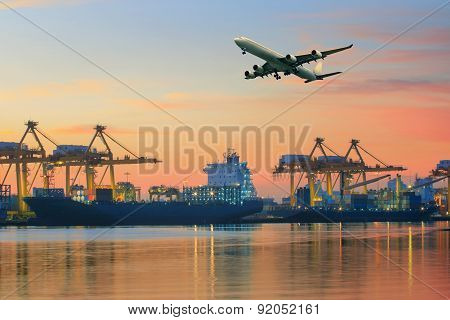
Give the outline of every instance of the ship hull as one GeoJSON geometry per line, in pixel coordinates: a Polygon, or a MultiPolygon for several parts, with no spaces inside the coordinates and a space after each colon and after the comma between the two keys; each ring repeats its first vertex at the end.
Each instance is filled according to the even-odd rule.
{"type": "Polygon", "coordinates": [[[104,226],[127,225],[192,225],[219,224],[237,222],[240,218],[262,211],[262,200],[256,200],[244,201],[244,205],[218,204],[190,205],[183,202],[160,202],[138,203],[98,203],[86,204],[74,201],[69,198],[30,197],[25,199],[31,210],[36,213],[36,219],[29,219],[29,225],[50,226],[104,226]]]}
{"type": "Polygon", "coordinates": [[[345,222],[410,222],[427,221],[431,219],[431,214],[436,212],[436,208],[432,207],[421,210],[384,210],[332,210],[317,209],[291,210],[284,210],[285,217],[280,219],[284,222],[297,223],[322,223],[345,222]]]}

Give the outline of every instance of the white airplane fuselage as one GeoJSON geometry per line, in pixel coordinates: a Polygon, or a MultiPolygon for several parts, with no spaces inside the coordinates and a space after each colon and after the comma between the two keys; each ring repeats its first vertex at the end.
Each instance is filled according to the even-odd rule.
{"type": "Polygon", "coordinates": [[[316,75],[311,71],[301,66],[294,67],[279,60],[285,57],[279,53],[260,44],[252,40],[245,37],[239,37],[234,39],[235,43],[244,51],[242,52],[247,52],[264,60],[269,63],[272,67],[278,71],[282,72],[286,72],[294,74],[301,78],[312,81],[317,80],[316,75]]]}

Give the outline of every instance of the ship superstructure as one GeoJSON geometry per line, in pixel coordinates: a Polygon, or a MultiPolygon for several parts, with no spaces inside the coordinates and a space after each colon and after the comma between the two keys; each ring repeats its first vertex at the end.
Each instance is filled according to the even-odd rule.
{"type": "Polygon", "coordinates": [[[240,162],[240,156],[232,149],[228,149],[226,153],[224,153],[224,159],[222,163],[215,163],[209,164],[204,168],[204,172],[208,174],[208,186],[215,187],[240,187],[241,199],[249,199],[257,197],[257,193],[252,180],[251,171],[247,166],[247,161],[240,162]]]}

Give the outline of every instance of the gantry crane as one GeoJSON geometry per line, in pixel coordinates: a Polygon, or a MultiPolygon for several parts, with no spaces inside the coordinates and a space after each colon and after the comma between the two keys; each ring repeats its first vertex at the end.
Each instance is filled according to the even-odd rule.
{"type": "Polygon", "coordinates": [[[406,170],[405,167],[388,165],[377,158],[365,149],[359,145],[359,140],[352,139],[350,143],[351,144],[344,156],[341,156],[324,143],[325,138],[316,138],[314,147],[308,156],[299,158],[287,163],[280,161],[279,165],[274,168],[273,175],[278,175],[289,174],[290,180],[290,202],[291,206],[296,206],[296,201],[295,192],[306,173],[310,192],[310,206],[314,206],[318,190],[315,189],[316,180],[322,181],[326,180],[327,190],[327,195],[331,196],[338,179],[340,180],[340,188],[341,200],[345,192],[351,192],[352,189],[359,187],[365,187],[369,184],[391,176],[387,175],[369,180],[366,179],[366,173],[400,171],[406,170]],[[362,155],[362,151],[377,161],[376,166],[368,166],[362,155]],[[349,157],[353,149],[358,154],[358,160],[355,161],[349,157]],[[354,185],[349,185],[353,180],[354,173],[359,175],[354,185]],[[323,156],[318,158],[314,157],[316,150],[320,151],[323,156]],[[300,173],[300,177],[296,185],[295,178],[296,173],[300,173]],[[335,181],[332,181],[332,174],[337,174],[335,181]],[[324,175],[323,179],[316,179],[320,175],[324,175]],[[359,182],[361,176],[363,181],[359,182]]]}
{"type": "Polygon", "coordinates": [[[34,182],[40,170],[42,169],[43,184],[44,188],[49,188],[49,182],[47,154],[39,136],[50,139],[37,128],[38,122],[30,120],[25,123],[26,129],[18,143],[16,150],[5,150],[0,152],[0,164],[8,164],[8,167],[0,185],[4,185],[12,166],[15,165],[16,171],[17,195],[18,198],[19,212],[24,212],[27,208],[23,198],[29,195],[32,184],[29,184],[28,177],[29,173],[28,164],[33,163],[38,163],[39,166],[32,180],[34,182]],[[30,134],[38,146],[36,149],[31,149],[25,148],[25,140],[30,134]]]}
{"type": "Polygon", "coordinates": [[[95,179],[95,168],[100,167],[106,167],[99,183],[100,186],[107,171],[109,171],[111,187],[114,195],[116,184],[115,185],[114,165],[156,163],[161,162],[154,158],[139,157],[107,133],[105,132],[106,126],[98,125],[94,128],[95,133],[88,146],[85,152],[78,154],[66,154],[48,155],[39,137],[38,133],[58,148],[58,144],[51,139],[37,128],[38,123],[34,121],[28,121],[26,124],[27,128],[18,145],[17,150],[9,150],[0,152],[0,164],[7,164],[8,168],[2,180],[2,185],[4,184],[12,166],[16,166],[17,193],[18,201],[18,208],[19,212],[24,212],[28,209],[23,199],[28,195],[40,169],[42,169],[43,187],[48,189],[50,176],[48,173],[48,168],[61,167],[65,167],[66,171],[65,188],[66,195],[70,196],[70,191],[78,176],[82,168],[85,167],[86,181],[88,192],[88,200],[94,200],[96,184],[95,179]],[[124,158],[114,158],[113,153],[108,143],[107,138],[114,143],[119,146],[128,153],[124,158]],[[38,149],[26,149],[22,147],[26,136],[30,134],[33,136],[38,145],[38,149]],[[27,179],[28,175],[28,164],[37,163],[39,167],[30,184],[27,179]],[[96,152],[92,147],[98,137],[106,148],[106,152],[96,152]],[[71,167],[79,167],[76,174],[71,184],[71,167]]]}

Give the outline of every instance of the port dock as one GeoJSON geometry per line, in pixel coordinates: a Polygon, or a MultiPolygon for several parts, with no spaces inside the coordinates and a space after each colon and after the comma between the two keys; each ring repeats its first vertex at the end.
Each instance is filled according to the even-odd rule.
{"type": "MultiPolygon", "coordinates": [[[[434,201],[429,188],[435,183],[449,178],[449,164],[447,160],[442,161],[437,165],[436,170],[432,170],[429,177],[421,180],[416,178],[416,185],[407,186],[402,182],[401,172],[407,170],[405,166],[388,164],[361,145],[359,140],[351,139],[349,147],[344,153],[340,154],[326,144],[324,138],[318,137],[312,149],[309,154],[286,154],[281,156],[273,171],[273,175],[275,180],[285,176],[289,176],[289,197],[284,205],[285,209],[302,209],[307,208],[321,210],[325,208],[332,210],[377,210],[384,211],[415,210],[426,210],[426,203],[434,201]],[[384,179],[389,179],[388,188],[377,190],[369,190],[368,186],[384,179]],[[417,195],[416,191],[429,191],[425,196],[417,195]],[[375,174],[374,178],[368,179],[368,174],[375,174]],[[300,187],[302,181],[305,181],[305,187],[300,187]],[[369,161],[375,164],[369,166],[369,161]],[[396,175],[391,179],[391,174],[396,175]]],[[[440,200],[449,198],[449,187],[445,190],[440,190],[437,196],[440,200]]],[[[441,201],[437,201],[441,213],[448,214],[448,205],[441,201]]]]}

